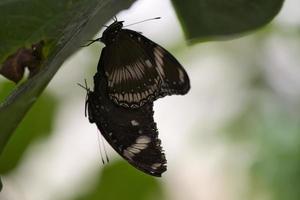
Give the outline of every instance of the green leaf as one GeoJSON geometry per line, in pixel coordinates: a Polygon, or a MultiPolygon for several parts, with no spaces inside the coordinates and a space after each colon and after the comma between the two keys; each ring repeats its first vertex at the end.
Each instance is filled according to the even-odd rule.
{"type": "Polygon", "coordinates": [[[1,21],[0,44],[0,60],[17,49],[29,43],[35,43],[43,39],[46,43],[46,57],[41,70],[38,74],[21,85],[14,91],[10,95],[0,106],[0,125],[1,129],[0,138],[0,154],[11,135],[27,112],[53,77],[63,62],[82,45],[89,39],[114,15],[121,10],[129,7],[135,0],[61,0],[57,1],[51,0],[40,1],[36,0],[7,0],[0,3],[0,17],[1,21]]]}
{"type": "MultiPolygon", "coordinates": [[[[0,174],[4,174],[7,173],[16,167],[29,146],[34,141],[48,135],[52,132],[52,128],[54,120],[54,116],[57,109],[58,103],[54,97],[46,93],[41,96],[41,97],[32,108],[18,127],[13,135],[10,139],[5,148],[0,158],[0,174]]],[[[10,83],[1,84],[0,91],[0,95],[7,89],[1,90],[4,88],[9,88],[10,83]]]]}
{"type": "Polygon", "coordinates": [[[157,199],[161,200],[165,199],[162,188],[160,182],[161,178],[155,178],[145,174],[137,170],[124,161],[119,161],[106,165],[99,177],[98,183],[90,191],[75,200],[97,200],[101,199],[110,200],[122,199],[123,200],[134,200],[132,199],[141,200],[157,199]]]}
{"type": "Polygon", "coordinates": [[[198,39],[205,40],[217,39],[215,37],[222,37],[235,35],[256,29],[270,22],[280,10],[284,0],[190,0],[189,2],[180,0],[172,0],[174,6],[185,32],[187,39],[193,41],[198,39]]]}

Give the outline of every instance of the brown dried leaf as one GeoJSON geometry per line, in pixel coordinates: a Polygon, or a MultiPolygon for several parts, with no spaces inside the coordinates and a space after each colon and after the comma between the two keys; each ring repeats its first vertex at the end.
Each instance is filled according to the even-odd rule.
{"type": "Polygon", "coordinates": [[[17,52],[12,55],[9,56],[4,62],[0,70],[0,74],[1,74],[8,79],[13,81],[17,83],[21,80],[24,74],[25,68],[26,67],[28,67],[30,73],[29,76],[30,77],[34,76],[39,71],[39,67],[43,59],[42,50],[44,45],[44,41],[40,41],[39,43],[33,44],[31,48],[20,48],[17,52]]]}

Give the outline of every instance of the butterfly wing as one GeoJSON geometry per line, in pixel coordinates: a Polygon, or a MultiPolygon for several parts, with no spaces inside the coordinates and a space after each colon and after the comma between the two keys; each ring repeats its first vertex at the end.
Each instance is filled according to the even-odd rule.
{"type": "Polygon", "coordinates": [[[162,85],[161,90],[158,97],[163,97],[163,96],[176,94],[183,95],[189,91],[190,87],[190,83],[189,78],[185,70],[175,57],[165,49],[159,45],[137,32],[127,29],[123,29],[123,31],[139,44],[140,48],[144,49],[147,53],[148,57],[157,71],[162,81],[162,85]]]}
{"type": "Polygon", "coordinates": [[[116,103],[124,107],[137,108],[143,105],[147,102],[154,100],[159,94],[162,82],[156,69],[152,67],[151,62],[148,57],[147,52],[143,49],[128,36],[124,34],[119,34],[118,41],[105,47],[102,51],[101,55],[102,56],[104,64],[100,66],[103,67],[108,80],[108,90],[110,98],[116,103]]]}
{"type": "Polygon", "coordinates": [[[148,103],[136,109],[125,108],[117,105],[110,100],[107,91],[107,82],[104,72],[97,72],[94,77],[95,91],[88,94],[88,113],[90,122],[95,123],[106,140],[120,155],[132,165],[138,169],[148,174],[155,176],[160,176],[166,169],[166,159],[161,147],[157,129],[156,124],[153,119],[153,103],[148,103]]]}
{"type": "Polygon", "coordinates": [[[108,80],[108,92],[111,99],[116,103],[124,107],[138,108],[146,103],[167,95],[178,94],[186,94],[190,87],[188,75],[178,61],[168,52],[160,46],[138,33],[132,30],[122,29],[116,38],[115,42],[105,47],[105,54],[103,51],[100,57],[103,57],[104,62],[103,66],[108,80]]]}

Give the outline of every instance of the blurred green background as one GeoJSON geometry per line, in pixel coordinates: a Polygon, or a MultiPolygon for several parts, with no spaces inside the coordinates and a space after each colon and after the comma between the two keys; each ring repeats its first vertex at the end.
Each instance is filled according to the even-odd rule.
{"type": "MultiPolygon", "coordinates": [[[[148,37],[170,50],[184,66],[190,75],[192,88],[188,95],[167,97],[155,102],[155,117],[168,161],[168,171],[160,178],[150,177],[134,169],[124,161],[106,144],[106,148],[111,159],[110,164],[102,165],[97,140],[98,129],[84,117],[85,90],[75,85],[87,78],[90,88],[102,46],[97,44],[81,50],[68,60],[57,74],[43,94],[27,115],[9,142],[0,158],[0,172],[4,186],[0,196],[0,200],[92,200],[96,199],[179,200],[185,199],[194,200],[245,200],[249,199],[268,200],[298,200],[300,196],[300,62],[300,15],[297,9],[299,3],[295,0],[288,0],[279,14],[271,24],[254,33],[235,40],[201,43],[191,46],[186,45],[181,28],[170,3],[166,0],[157,8],[158,1],[143,0],[138,2],[129,10],[119,14],[118,18],[128,23],[161,15],[162,20],[140,24],[129,28],[142,32],[148,37]]],[[[0,96],[1,102],[15,85],[0,77],[0,96]]]]}

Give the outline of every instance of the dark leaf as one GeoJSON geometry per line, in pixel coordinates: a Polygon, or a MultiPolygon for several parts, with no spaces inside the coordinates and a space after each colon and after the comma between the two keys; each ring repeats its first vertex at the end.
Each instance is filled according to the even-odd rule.
{"type": "Polygon", "coordinates": [[[212,37],[222,37],[240,34],[256,29],[270,22],[277,14],[281,8],[284,0],[191,0],[187,1],[177,0],[172,0],[174,6],[177,12],[179,18],[183,26],[187,40],[208,39],[210,40],[217,39],[212,37]]]}

